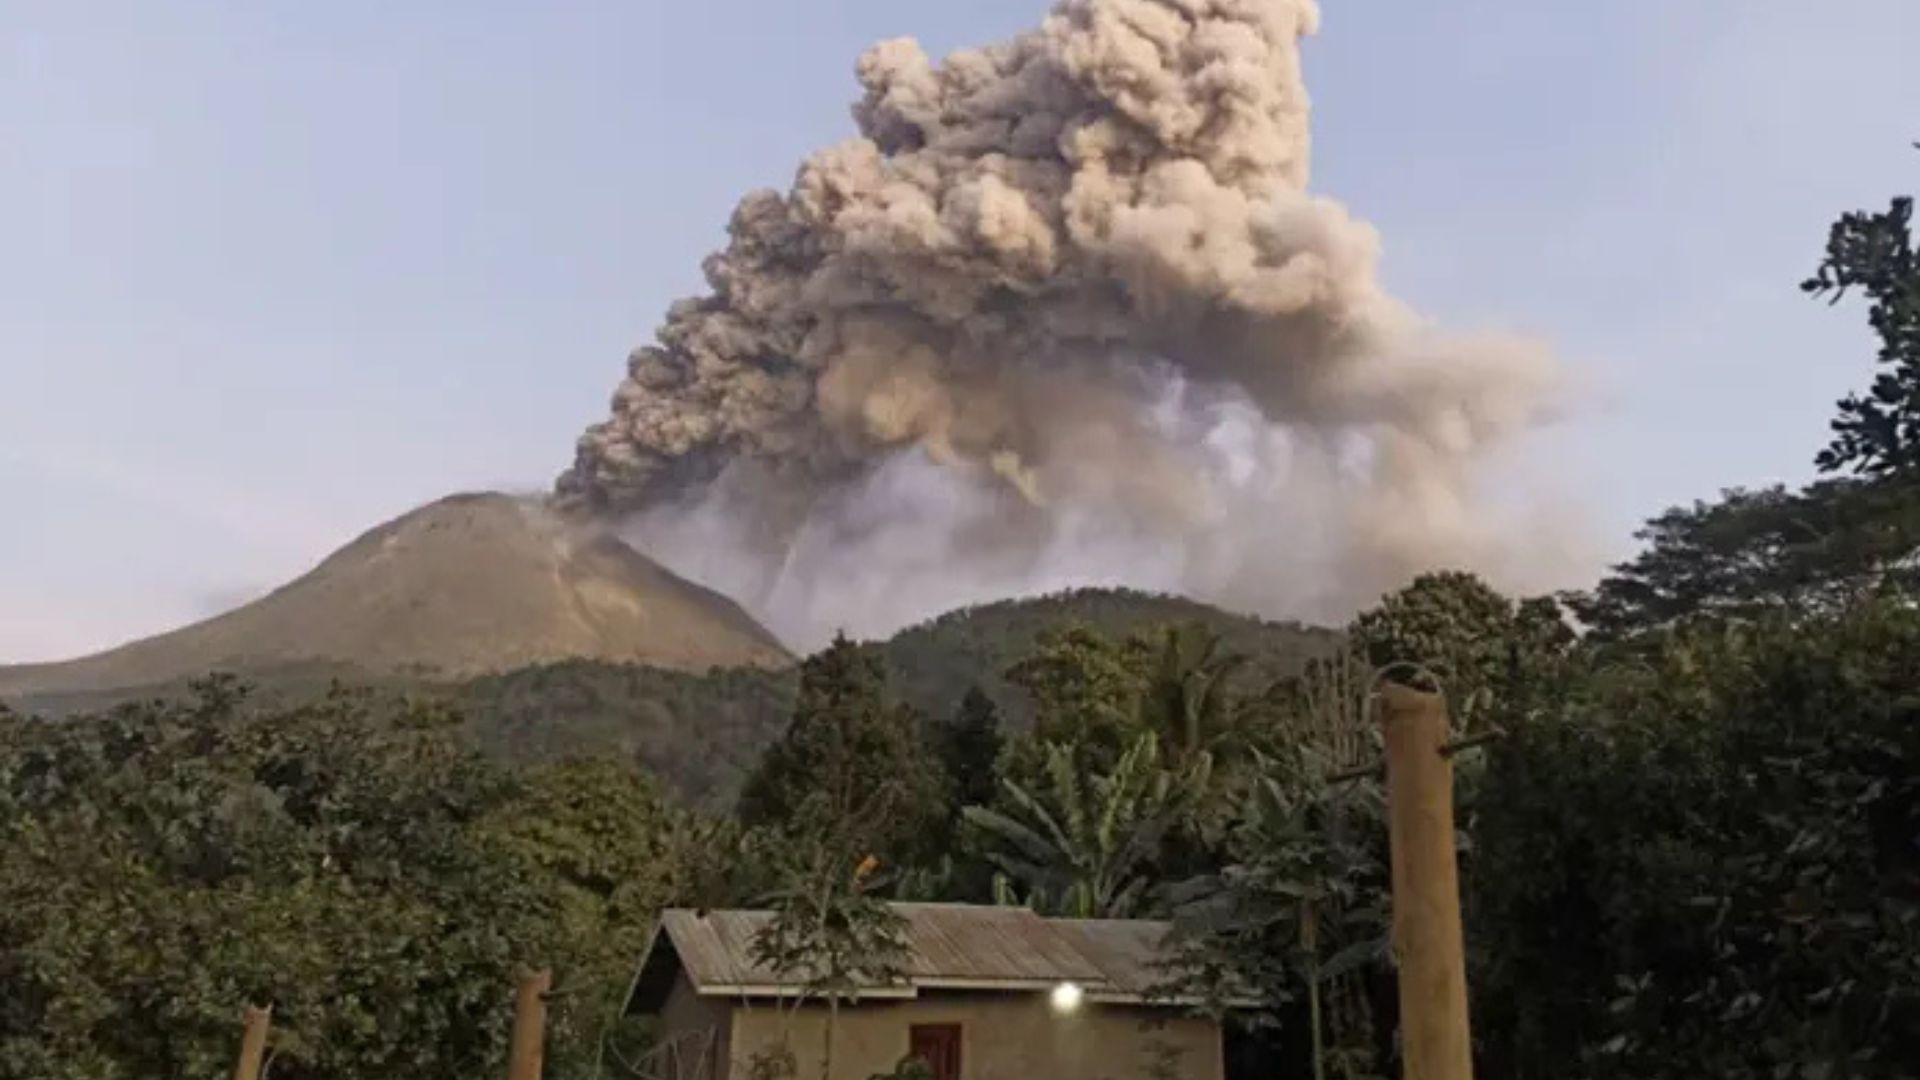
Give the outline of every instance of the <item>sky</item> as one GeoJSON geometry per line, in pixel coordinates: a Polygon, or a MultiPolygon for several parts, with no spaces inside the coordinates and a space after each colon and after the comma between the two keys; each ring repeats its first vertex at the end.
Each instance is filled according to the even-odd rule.
{"type": "MultiPolygon", "coordinates": [[[[754,187],[784,187],[804,153],[852,134],[853,60],[873,40],[914,35],[934,53],[1006,37],[1038,21],[1046,0],[710,0],[672,7],[653,0],[332,0],[0,0],[0,662],[52,659],[99,649],[209,615],[289,579],[375,523],[454,490],[544,490],[671,299],[699,290],[699,259],[721,243],[732,202],[754,187]]],[[[1580,392],[1534,453],[1605,552],[1626,554],[1635,524],[1666,506],[1741,485],[1805,481],[1836,397],[1869,381],[1873,348],[1859,307],[1829,308],[1798,293],[1838,212],[1883,204],[1920,182],[1920,7],[1911,0],[1617,0],[1604,4],[1501,0],[1333,0],[1305,56],[1315,104],[1315,187],[1381,228],[1387,285],[1449,328],[1517,330],[1552,342],[1580,392]]]]}

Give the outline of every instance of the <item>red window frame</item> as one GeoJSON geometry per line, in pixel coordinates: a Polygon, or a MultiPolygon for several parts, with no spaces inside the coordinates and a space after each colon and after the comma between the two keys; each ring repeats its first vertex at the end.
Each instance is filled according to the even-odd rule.
{"type": "Polygon", "coordinates": [[[946,1024],[916,1024],[909,1027],[909,1057],[921,1060],[929,1067],[935,1080],[962,1080],[962,1028],[959,1023],[946,1024]]]}

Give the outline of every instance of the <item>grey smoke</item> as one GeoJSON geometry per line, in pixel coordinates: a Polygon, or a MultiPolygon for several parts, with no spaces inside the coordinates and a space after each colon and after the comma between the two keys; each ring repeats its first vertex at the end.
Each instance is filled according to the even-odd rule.
{"type": "Polygon", "coordinates": [[[607,419],[588,430],[556,491],[563,503],[621,518],[653,555],[740,598],[800,645],[836,627],[876,632],[961,601],[1090,581],[1173,589],[1277,614],[1335,618],[1421,569],[1447,564],[1518,570],[1475,483],[1488,459],[1542,417],[1556,381],[1550,356],[1531,341],[1443,335],[1379,287],[1376,231],[1308,188],[1308,105],[1298,45],[1319,23],[1314,0],[1061,0],[1037,31],[934,64],[912,40],[882,42],[859,60],[858,136],[807,158],[788,193],[754,192],[738,205],[728,246],[705,263],[710,293],[673,306],[654,343],[635,352],[607,419]]]}

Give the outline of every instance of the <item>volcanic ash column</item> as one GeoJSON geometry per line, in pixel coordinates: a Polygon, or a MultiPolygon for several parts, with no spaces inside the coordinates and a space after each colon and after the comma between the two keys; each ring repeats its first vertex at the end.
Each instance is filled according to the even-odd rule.
{"type": "Polygon", "coordinates": [[[734,212],[728,246],[705,263],[709,294],[675,304],[653,343],[634,352],[607,419],[587,431],[557,489],[562,502],[627,520],[636,539],[673,565],[737,596],[802,645],[837,627],[866,632],[986,596],[1097,580],[1176,590],[1280,614],[1335,618],[1422,568],[1497,564],[1503,557],[1471,484],[1489,452],[1539,419],[1554,380],[1548,355],[1525,341],[1442,337],[1379,287],[1376,233],[1334,202],[1308,193],[1309,115],[1299,44],[1319,21],[1313,0],[1061,0],[1037,31],[936,64],[910,39],[879,43],[859,60],[858,137],[808,157],[787,194],[751,193],[734,212]]]}

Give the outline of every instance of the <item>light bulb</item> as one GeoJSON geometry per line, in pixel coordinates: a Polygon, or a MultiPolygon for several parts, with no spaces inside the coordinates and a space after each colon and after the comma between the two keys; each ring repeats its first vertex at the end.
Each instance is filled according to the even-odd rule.
{"type": "Polygon", "coordinates": [[[1082,1003],[1084,992],[1080,986],[1071,982],[1062,982],[1051,991],[1050,1002],[1055,1011],[1063,1014],[1076,1011],[1082,1003]]]}

